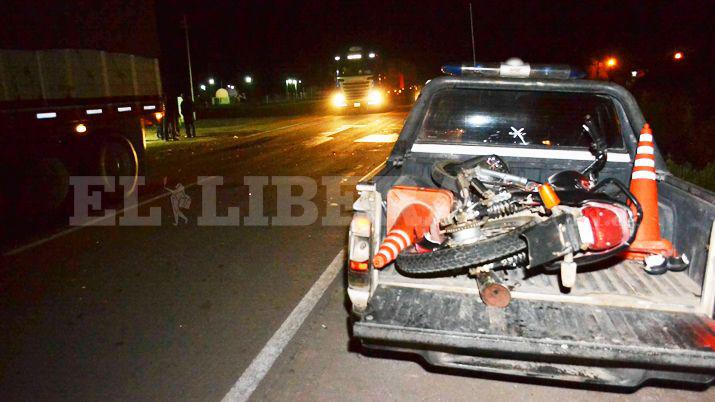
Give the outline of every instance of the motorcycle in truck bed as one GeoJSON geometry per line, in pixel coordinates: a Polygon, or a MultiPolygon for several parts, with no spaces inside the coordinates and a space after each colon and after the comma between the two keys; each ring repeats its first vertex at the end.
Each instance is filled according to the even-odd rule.
{"type": "Polygon", "coordinates": [[[632,388],[652,379],[709,384],[715,375],[715,323],[712,319],[715,296],[715,255],[708,253],[714,243],[715,195],[669,174],[635,100],[624,88],[611,83],[570,79],[568,68],[510,64],[437,78],[427,84],[409,116],[384,169],[368,182],[360,183],[349,234],[347,288],[353,311],[352,334],[367,348],[417,353],[432,365],[485,372],[632,388]],[[654,216],[662,239],[651,243],[674,245],[669,250],[633,257],[639,238],[654,216]],[[656,197],[646,203],[629,182],[648,178],[656,197]]]}

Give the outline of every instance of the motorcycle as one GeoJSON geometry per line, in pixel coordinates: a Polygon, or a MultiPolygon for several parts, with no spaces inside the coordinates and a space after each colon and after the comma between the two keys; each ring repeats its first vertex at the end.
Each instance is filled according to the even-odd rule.
{"type": "Polygon", "coordinates": [[[449,276],[467,273],[476,277],[498,270],[522,268],[528,271],[537,267],[560,271],[562,285],[567,288],[574,286],[577,266],[596,263],[619,255],[633,242],[643,215],[639,202],[622,182],[612,178],[599,179],[599,174],[606,162],[606,146],[591,119],[587,116],[582,126],[584,133],[592,139],[590,150],[596,159],[582,171],[563,171],[552,175],[544,184],[511,173],[506,162],[497,155],[482,156],[463,161],[438,161],[431,167],[432,178],[440,188],[451,190],[455,196],[454,205],[449,214],[439,220],[439,236],[425,236],[397,256],[397,270],[408,276],[449,276]]]}

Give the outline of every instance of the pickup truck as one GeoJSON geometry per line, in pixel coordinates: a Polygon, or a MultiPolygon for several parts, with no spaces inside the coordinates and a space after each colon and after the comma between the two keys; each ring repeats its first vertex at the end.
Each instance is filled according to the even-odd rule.
{"type": "Polygon", "coordinates": [[[709,384],[715,376],[715,253],[710,252],[715,244],[715,194],[670,175],[658,148],[654,147],[661,235],[672,242],[677,252],[688,256],[688,269],[657,275],[648,274],[641,262],[616,257],[595,265],[579,266],[574,287],[564,287],[555,271],[513,270],[497,273],[512,297],[506,307],[487,306],[481,299],[477,283],[470,275],[414,276],[404,274],[397,260],[377,270],[373,260],[387,232],[389,191],[396,186],[441,189],[431,172],[435,163],[447,160],[463,161],[481,155],[496,155],[508,165],[511,174],[542,182],[557,172],[586,169],[593,161],[588,142],[576,135],[586,114],[595,117],[609,153],[599,179],[611,178],[629,184],[638,145],[638,135],[646,122],[634,97],[615,83],[558,77],[549,67],[517,70],[496,67],[485,74],[466,74],[438,77],[427,83],[409,115],[383,170],[370,180],[359,184],[348,241],[347,292],[352,306],[351,333],[365,348],[419,354],[429,365],[514,376],[632,388],[651,380],[709,384]]]}

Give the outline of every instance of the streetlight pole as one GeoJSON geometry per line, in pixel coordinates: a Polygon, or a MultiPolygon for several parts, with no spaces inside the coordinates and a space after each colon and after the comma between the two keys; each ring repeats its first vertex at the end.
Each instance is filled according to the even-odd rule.
{"type": "Polygon", "coordinates": [[[188,25],[186,14],[184,14],[182,24],[185,32],[186,52],[187,56],[188,72],[189,76],[190,92],[191,100],[193,103],[195,99],[194,94],[192,71],[191,61],[189,40],[188,25]]]}

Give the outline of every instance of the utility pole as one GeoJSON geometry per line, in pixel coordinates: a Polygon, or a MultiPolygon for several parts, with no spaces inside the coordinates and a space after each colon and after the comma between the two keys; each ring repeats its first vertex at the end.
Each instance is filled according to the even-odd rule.
{"type": "Polygon", "coordinates": [[[194,96],[194,91],[193,82],[191,61],[189,39],[189,31],[187,19],[184,13],[182,22],[182,26],[185,32],[186,52],[187,56],[188,72],[189,76],[190,92],[191,100],[193,103],[195,99],[194,96]]]}
{"type": "Polygon", "coordinates": [[[470,1],[469,6],[470,25],[471,37],[472,48],[473,58],[473,66],[476,67],[476,56],[475,47],[474,30],[473,19],[472,8],[472,4],[470,1]]]}

